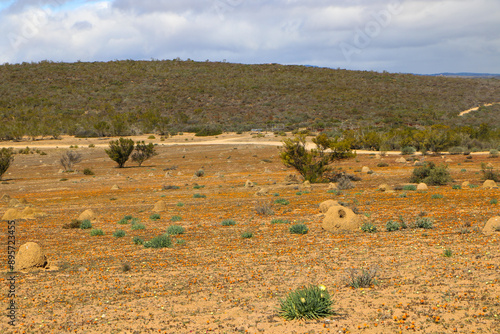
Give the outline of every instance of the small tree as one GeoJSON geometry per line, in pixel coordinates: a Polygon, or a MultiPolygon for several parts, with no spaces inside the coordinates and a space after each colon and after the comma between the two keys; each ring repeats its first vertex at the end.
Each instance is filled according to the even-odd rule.
{"type": "Polygon", "coordinates": [[[330,169],[328,165],[334,161],[348,158],[354,156],[351,150],[351,145],[349,141],[345,140],[331,139],[325,134],[320,134],[312,140],[317,148],[309,150],[306,147],[306,139],[305,135],[298,135],[293,138],[283,140],[284,146],[280,155],[282,161],[286,166],[293,167],[307,180],[313,183],[322,181],[324,173],[330,169]]]}
{"type": "Polygon", "coordinates": [[[110,158],[114,161],[118,163],[118,168],[123,168],[125,163],[129,158],[134,148],[134,141],[131,139],[119,138],[119,140],[109,142],[109,149],[104,150],[110,158]]]}
{"type": "Polygon", "coordinates": [[[146,145],[144,141],[140,142],[139,140],[136,144],[135,151],[132,155],[132,160],[138,163],[140,167],[144,161],[158,154],[155,150],[154,144],[150,143],[146,145]]]}
{"type": "Polygon", "coordinates": [[[80,162],[82,158],[80,153],[74,151],[70,151],[72,150],[66,152],[61,156],[60,161],[61,164],[65,170],[65,171],[69,171],[72,170],[73,165],[80,162]]]}
{"type": "Polygon", "coordinates": [[[445,185],[452,181],[450,174],[446,165],[436,166],[433,162],[429,162],[421,166],[414,169],[411,177],[410,178],[410,183],[418,183],[423,182],[429,185],[445,185]]]}
{"type": "Polygon", "coordinates": [[[0,151],[0,180],[9,167],[13,161],[14,160],[13,151],[11,148],[2,148],[0,151]]]}

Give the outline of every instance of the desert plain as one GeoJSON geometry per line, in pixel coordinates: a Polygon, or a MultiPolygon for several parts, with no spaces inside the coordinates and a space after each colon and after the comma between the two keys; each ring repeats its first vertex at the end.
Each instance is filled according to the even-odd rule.
{"type": "MultiPolygon", "coordinates": [[[[481,162],[490,163],[496,168],[500,167],[500,158],[477,153],[469,159],[462,155],[424,156],[407,157],[408,163],[395,162],[402,156],[395,154],[377,155],[373,152],[362,152],[354,158],[333,163],[346,172],[360,177],[352,189],[328,192],[328,183],[308,185],[286,182],[288,175],[299,173],[284,166],[279,157],[281,138],[271,133],[260,136],[228,134],[202,139],[186,133],[162,140],[145,136],[131,138],[155,143],[158,155],[138,166],[130,161],[121,169],[104,152],[111,139],[64,137],[60,140],[44,140],[0,143],[4,147],[37,149],[45,154],[18,154],[0,184],[0,194],[20,201],[18,208],[31,207],[46,214],[40,218],[16,220],[16,248],[27,242],[36,242],[42,247],[49,261],[49,267],[12,273],[7,266],[7,221],[3,221],[0,239],[2,266],[0,303],[7,306],[7,278],[15,274],[16,325],[9,326],[7,317],[2,317],[0,333],[369,333],[500,333],[500,232],[485,233],[481,230],[489,218],[500,215],[500,190],[482,188],[481,162]],[[316,320],[285,320],[279,316],[280,300],[294,289],[323,284],[332,296],[334,315],[316,320]],[[368,218],[378,230],[370,234],[361,230],[332,233],[323,230],[319,204],[328,199],[337,200],[368,218]],[[445,186],[431,186],[425,191],[403,190],[412,172],[414,159],[447,164],[454,182],[445,186]],[[172,246],[167,248],[146,248],[133,242],[134,236],[147,240],[165,233],[170,225],[181,225],[186,232],[172,237],[172,246]],[[104,235],[91,237],[89,230],[61,228],[88,209],[96,213],[91,226],[103,230],[104,235]],[[346,283],[350,270],[376,270],[375,284],[364,288],[350,288],[346,283]],[[434,221],[432,229],[410,228],[386,232],[386,222],[403,220],[410,226],[419,217],[429,217],[434,221]],[[82,154],[82,161],[74,166],[74,172],[63,172],[58,159],[70,148],[82,154]],[[137,218],[145,229],[132,230],[130,224],[117,223],[126,216],[137,218]],[[298,222],[310,228],[307,234],[291,234],[288,228],[298,222]],[[397,190],[380,192],[379,185],[386,183],[397,190]],[[157,212],[152,210],[158,201],[164,201],[164,210],[157,212]],[[262,205],[271,208],[265,215],[257,212],[262,205]],[[236,225],[222,226],[225,219],[233,219],[236,225]],[[126,231],[124,237],[112,236],[118,230],[126,231]],[[84,168],[91,169],[94,175],[83,175],[84,168]],[[360,173],[365,165],[374,173],[360,173]],[[193,174],[200,170],[205,172],[200,178],[193,174]],[[241,236],[246,232],[253,234],[249,239],[241,236]],[[254,187],[244,187],[248,179],[254,187]],[[150,219],[156,212],[160,219],[150,219]],[[290,223],[274,223],[279,219],[290,223]],[[470,181],[470,186],[458,186],[470,181]]],[[[9,200],[0,201],[0,216],[9,209],[9,200]]]]}

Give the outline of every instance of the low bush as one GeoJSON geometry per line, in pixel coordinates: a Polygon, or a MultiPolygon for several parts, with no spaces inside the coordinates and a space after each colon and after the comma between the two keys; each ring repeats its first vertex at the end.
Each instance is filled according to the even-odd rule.
{"type": "Polygon", "coordinates": [[[271,220],[271,224],[290,224],[290,221],[287,219],[282,219],[276,218],[271,220]]]}
{"type": "Polygon", "coordinates": [[[170,220],[173,222],[181,221],[182,219],[182,217],[177,215],[173,215],[175,216],[172,216],[170,220]]]}
{"type": "Polygon", "coordinates": [[[391,220],[386,223],[386,229],[388,232],[395,231],[399,230],[401,227],[399,223],[392,220],[391,220]]]}
{"type": "Polygon", "coordinates": [[[145,248],[166,248],[171,247],[172,243],[172,241],[170,237],[166,235],[162,235],[160,236],[154,237],[154,238],[150,240],[143,243],[143,244],[145,248]]]}
{"type": "Polygon", "coordinates": [[[360,228],[363,232],[372,233],[376,232],[377,230],[376,225],[375,227],[372,223],[366,222],[360,228]]]}
{"type": "Polygon", "coordinates": [[[376,276],[378,270],[374,268],[368,270],[362,269],[361,272],[356,269],[348,269],[348,276],[344,280],[347,286],[354,288],[361,288],[370,287],[377,284],[376,276]]]}
{"type": "Polygon", "coordinates": [[[305,224],[294,224],[296,225],[292,225],[289,229],[290,233],[295,234],[304,234],[308,233],[309,229],[308,228],[305,224]]]}
{"type": "Polygon", "coordinates": [[[90,235],[93,236],[100,236],[104,235],[104,233],[102,229],[93,229],[90,231],[90,235]]]}
{"type": "Polygon", "coordinates": [[[285,299],[280,300],[279,316],[287,320],[313,319],[317,319],[334,314],[332,307],[333,302],[332,301],[330,295],[324,286],[320,285],[321,286],[310,286],[302,289],[298,289],[289,293],[288,294],[285,299]]]}
{"type": "Polygon", "coordinates": [[[222,221],[221,225],[224,226],[232,226],[236,224],[236,221],[232,219],[226,219],[222,221]]]}
{"type": "Polygon", "coordinates": [[[134,223],[136,224],[132,224],[131,227],[132,230],[143,230],[145,229],[145,225],[140,223],[134,223]]]}
{"type": "Polygon", "coordinates": [[[193,198],[206,198],[206,195],[197,193],[196,192],[193,196],[193,198]]]}
{"type": "Polygon", "coordinates": [[[134,244],[139,245],[143,245],[144,241],[143,239],[137,236],[136,236],[132,239],[134,243],[134,244]]]}
{"type": "Polygon", "coordinates": [[[275,204],[288,205],[290,203],[287,199],[281,198],[280,199],[276,199],[274,202],[275,204]]]}
{"type": "Polygon", "coordinates": [[[409,182],[414,183],[418,183],[423,182],[429,185],[445,185],[452,181],[449,171],[447,166],[443,165],[437,166],[431,162],[427,162],[421,166],[414,169],[411,177],[409,182]]]}
{"type": "Polygon", "coordinates": [[[245,232],[240,236],[243,238],[251,238],[253,237],[253,233],[249,232],[245,232]]]}
{"type": "Polygon", "coordinates": [[[170,235],[177,235],[182,234],[186,231],[185,230],[182,226],[178,225],[172,225],[167,228],[167,234],[170,235]]]}
{"type": "Polygon", "coordinates": [[[425,217],[420,217],[415,221],[414,226],[415,228],[432,229],[433,227],[433,221],[431,218],[425,217]]]}
{"type": "Polygon", "coordinates": [[[83,170],[83,174],[86,175],[94,175],[94,173],[90,168],[86,168],[83,170]]]}
{"type": "Polygon", "coordinates": [[[92,225],[90,220],[86,219],[87,220],[83,220],[80,225],[80,229],[88,229],[92,228],[92,225]]]}
{"type": "Polygon", "coordinates": [[[151,214],[149,218],[150,218],[150,219],[155,221],[160,219],[161,218],[160,214],[156,213],[152,214],[151,214]]]}
{"type": "Polygon", "coordinates": [[[113,233],[113,237],[120,238],[120,237],[124,237],[126,234],[126,232],[122,230],[117,230],[113,233]]]}

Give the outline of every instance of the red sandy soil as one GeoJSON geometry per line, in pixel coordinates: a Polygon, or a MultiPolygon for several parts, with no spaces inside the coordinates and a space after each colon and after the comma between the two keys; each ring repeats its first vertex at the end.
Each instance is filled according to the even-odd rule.
{"type": "MultiPolygon", "coordinates": [[[[0,195],[7,194],[47,213],[43,218],[16,221],[16,248],[28,241],[37,242],[43,247],[51,263],[51,269],[16,273],[16,326],[9,326],[5,316],[0,324],[0,333],[358,333],[500,333],[500,233],[484,234],[481,229],[489,218],[500,214],[499,189],[435,187],[423,192],[411,191],[379,192],[378,185],[385,183],[395,186],[407,183],[414,165],[395,163],[396,156],[376,157],[367,153],[335,164],[349,173],[362,176],[355,188],[337,194],[327,192],[328,184],[314,184],[311,189],[285,184],[285,177],[296,172],[283,166],[279,158],[279,138],[226,135],[205,140],[186,134],[164,140],[136,138],[157,143],[158,155],[139,167],[130,161],[120,170],[103,152],[109,140],[64,138],[57,140],[1,144],[18,148],[37,147],[46,154],[18,154],[0,184],[0,195]],[[291,290],[317,284],[324,284],[332,296],[334,315],[318,320],[286,321],[278,316],[279,303],[291,290]],[[327,199],[336,199],[366,215],[378,229],[375,234],[358,231],[333,234],[322,230],[318,204],[327,199]],[[139,236],[146,240],[166,232],[167,227],[174,224],[184,226],[185,234],[174,236],[172,248],[153,249],[133,244],[132,237],[139,236]],[[350,268],[377,269],[377,283],[367,288],[349,288],[345,281],[350,268]],[[92,226],[104,230],[105,236],[90,236],[89,230],[61,228],[86,209],[91,209],[98,215],[92,226]],[[387,233],[385,225],[389,220],[403,219],[411,225],[420,215],[434,219],[434,229],[409,229],[387,233]],[[72,145],[84,156],[75,173],[60,173],[59,157],[72,145]],[[290,234],[289,225],[270,223],[275,217],[303,223],[310,228],[306,235],[290,234]],[[126,214],[138,218],[146,228],[140,231],[118,223],[126,214]],[[158,220],[150,219],[153,206],[159,200],[165,201],[167,208],[158,220]],[[273,215],[258,215],[255,208],[265,202],[272,203],[273,215]],[[258,186],[270,189],[267,196],[255,197],[258,186]],[[112,235],[118,228],[127,232],[125,237],[117,238],[112,235]],[[374,174],[360,174],[361,166],[370,166],[374,174]],[[235,226],[221,226],[223,219],[235,219],[235,226]],[[199,169],[205,170],[205,176],[197,178],[192,175],[199,169]],[[258,184],[253,188],[244,188],[246,179],[258,184]],[[278,198],[288,199],[289,205],[273,203],[278,198]],[[90,168],[96,175],[83,175],[83,168],[90,168]],[[179,189],[163,190],[163,185],[176,185],[179,189]],[[253,238],[241,238],[243,232],[253,232],[253,238]],[[452,250],[452,257],[443,256],[445,249],[452,250]],[[389,167],[377,167],[381,161],[387,162],[389,167]],[[173,223],[172,216],[179,216],[183,219],[173,223]],[[197,192],[207,198],[193,198],[197,192]],[[115,184],[121,189],[111,190],[115,184]],[[444,197],[432,198],[436,193],[444,197]],[[165,169],[171,169],[167,178],[165,169]]],[[[481,184],[480,162],[490,162],[498,169],[500,160],[483,155],[469,159],[458,156],[423,158],[441,164],[446,158],[456,185],[468,180],[474,186],[481,184]]],[[[10,275],[7,264],[7,224],[3,222],[0,243],[3,250],[0,303],[7,306],[7,279],[10,275]]],[[[7,202],[0,202],[0,215],[8,209],[7,202]]]]}

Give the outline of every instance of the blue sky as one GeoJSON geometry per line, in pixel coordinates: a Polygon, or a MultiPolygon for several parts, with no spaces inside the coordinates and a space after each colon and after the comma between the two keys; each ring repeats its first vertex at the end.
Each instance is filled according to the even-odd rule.
{"type": "Polygon", "coordinates": [[[46,60],[69,62],[80,61],[105,61],[121,59],[183,59],[257,63],[303,64],[337,68],[425,74],[443,72],[477,72],[500,73],[500,0],[453,0],[445,1],[423,0],[339,0],[268,0],[105,0],[0,0],[0,63],[36,62],[46,60]]]}

